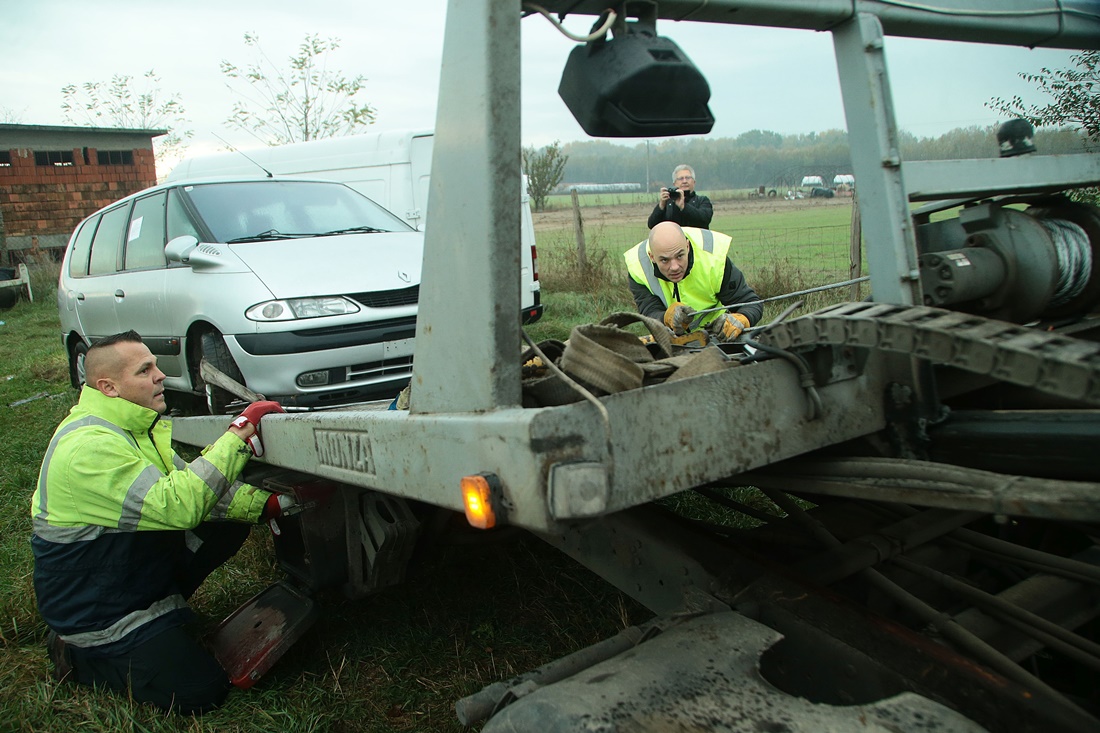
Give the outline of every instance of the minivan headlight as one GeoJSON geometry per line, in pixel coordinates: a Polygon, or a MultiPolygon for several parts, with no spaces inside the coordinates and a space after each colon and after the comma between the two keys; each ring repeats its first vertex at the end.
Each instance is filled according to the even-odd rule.
{"type": "Polygon", "coordinates": [[[331,297],[301,298],[269,301],[255,305],[247,310],[245,316],[251,320],[265,322],[314,318],[326,316],[351,314],[359,312],[360,308],[355,302],[343,297],[329,296],[331,297]]]}

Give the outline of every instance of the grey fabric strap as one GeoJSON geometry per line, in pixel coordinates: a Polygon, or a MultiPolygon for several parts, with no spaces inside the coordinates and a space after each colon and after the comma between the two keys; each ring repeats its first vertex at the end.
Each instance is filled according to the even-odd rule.
{"type": "Polygon", "coordinates": [[[672,353],[670,334],[661,322],[636,313],[613,313],[596,324],[579,325],[573,329],[561,360],[561,367],[564,372],[590,386],[599,394],[610,394],[642,387],[646,373],[645,365],[655,360],[639,337],[621,327],[634,323],[642,323],[666,356],[672,353]]]}

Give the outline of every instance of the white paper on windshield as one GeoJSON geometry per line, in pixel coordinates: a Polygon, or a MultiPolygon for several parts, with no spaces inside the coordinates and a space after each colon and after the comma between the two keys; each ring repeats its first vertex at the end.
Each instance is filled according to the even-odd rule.
{"type": "Polygon", "coordinates": [[[137,217],[132,220],[130,225],[128,239],[127,241],[130,242],[138,238],[140,235],[143,217],[137,217]]]}

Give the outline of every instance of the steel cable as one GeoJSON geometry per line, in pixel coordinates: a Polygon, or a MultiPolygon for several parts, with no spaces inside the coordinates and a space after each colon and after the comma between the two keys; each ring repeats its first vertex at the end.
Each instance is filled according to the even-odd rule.
{"type": "Polygon", "coordinates": [[[1092,273],[1091,248],[1088,235],[1082,227],[1070,221],[1050,218],[1039,218],[1039,222],[1046,230],[1050,236],[1054,246],[1059,266],[1059,275],[1056,289],[1050,304],[1055,307],[1061,306],[1071,301],[1082,293],[1092,273]]]}

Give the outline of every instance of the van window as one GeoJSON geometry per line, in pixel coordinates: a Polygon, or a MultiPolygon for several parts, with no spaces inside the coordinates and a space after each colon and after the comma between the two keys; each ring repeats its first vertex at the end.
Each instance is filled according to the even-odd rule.
{"type": "Polygon", "coordinates": [[[71,277],[84,277],[88,274],[89,259],[92,240],[101,217],[95,217],[87,220],[81,225],[74,238],[69,263],[69,273],[71,277]]]}
{"type": "Polygon", "coordinates": [[[273,181],[233,182],[187,185],[181,190],[217,242],[255,241],[275,229],[280,235],[309,236],[356,228],[367,228],[391,232],[413,231],[405,222],[349,187],[337,183],[277,180],[273,181]]]}
{"type": "Polygon", "coordinates": [[[89,271],[89,275],[100,275],[114,273],[118,268],[118,261],[119,249],[128,217],[129,206],[121,206],[104,213],[92,243],[89,271]]]}
{"type": "Polygon", "coordinates": [[[204,237],[197,229],[185,209],[179,189],[174,188],[169,191],[167,206],[167,241],[183,235],[194,236],[198,241],[203,241],[204,237]]]}
{"type": "Polygon", "coordinates": [[[165,214],[166,192],[162,192],[139,199],[135,202],[130,219],[126,237],[125,266],[126,270],[162,267],[167,265],[164,253],[165,239],[165,214]]]}

